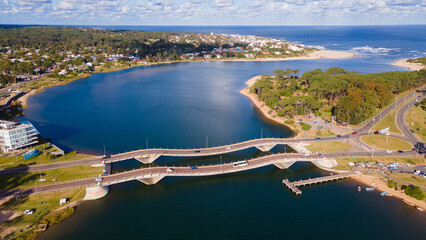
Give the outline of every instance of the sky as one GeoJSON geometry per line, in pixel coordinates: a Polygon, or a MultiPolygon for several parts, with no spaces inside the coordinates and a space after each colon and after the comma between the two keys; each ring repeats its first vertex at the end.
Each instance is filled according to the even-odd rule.
{"type": "Polygon", "coordinates": [[[0,24],[35,24],[58,25],[208,25],[213,26],[226,25],[360,25],[426,24],[426,0],[318,0],[314,1],[300,0],[0,0],[0,24]]]}

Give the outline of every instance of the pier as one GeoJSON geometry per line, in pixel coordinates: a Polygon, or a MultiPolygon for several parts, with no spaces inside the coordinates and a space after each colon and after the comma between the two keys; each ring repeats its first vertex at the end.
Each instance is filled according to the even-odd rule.
{"type": "Polygon", "coordinates": [[[339,180],[344,179],[355,176],[361,174],[360,172],[346,172],[348,173],[344,173],[332,175],[321,177],[290,182],[288,179],[284,179],[283,182],[284,185],[297,195],[301,195],[301,191],[298,187],[326,182],[339,180]]]}

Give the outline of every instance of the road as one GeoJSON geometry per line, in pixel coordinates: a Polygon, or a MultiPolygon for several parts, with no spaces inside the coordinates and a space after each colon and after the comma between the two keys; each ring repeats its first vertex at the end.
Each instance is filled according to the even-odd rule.
{"type": "MultiPolygon", "coordinates": [[[[169,176],[178,176],[195,177],[217,175],[239,172],[261,167],[273,164],[277,164],[288,161],[310,161],[319,159],[319,155],[312,155],[308,156],[301,154],[289,153],[280,153],[247,160],[248,166],[234,167],[232,163],[228,163],[204,166],[197,166],[197,169],[192,169],[188,166],[180,167],[173,167],[172,173],[166,170],[171,167],[165,166],[142,168],[130,171],[122,172],[109,175],[103,176],[102,185],[109,185],[141,179],[140,180],[157,178],[160,179],[169,176]]],[[[0,198],[18,193],[22,196],[28,194],[36,192],[43,192],[60,190],[65,189],[69,189],[86,186],[92,186],[97,185],[97,182],[92,178],[73,181],[61,182],[50,185],[40,186],[35,188],[21,189],[10,191],[0,193],[0,198]]],[[[357,157],[367,157],[371,155],[367,152],[363,151],[353,151],[351,152],[340,152],[325,154],[325,157],[329,158],[342,157],[352,157],[353,154],[357,157]]],[[[389,154],[384,151],[374,152],[375,156],[409,157],[414,156],[412,152],[399,153],[389,154]]]]}
{"type": "Polygon", "coordinates": [[[405,113],[410,109],[417,103],[422,101],[426,96],[425,92],[423,94],[410,101],[399,108],[396,114],[395,121],[398,128],[404,136],[405,136],[410,139],[410,142],[415,144],[415,143],[419,141],[411,131],[405,121],[405,113]]]}

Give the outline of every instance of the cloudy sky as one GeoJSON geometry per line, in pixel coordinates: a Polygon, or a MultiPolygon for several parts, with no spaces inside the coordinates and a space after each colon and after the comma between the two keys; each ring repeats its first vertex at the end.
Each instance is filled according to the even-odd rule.
{"type": "Polygon", "coordinates": [[[56,25],[60,24],[73,25],[205,25],[368,25],[391,24],[426,24],[426,0],[318,0],[314,1],[300,0],[0,0],[0,24],[41,24],[56,25]]]}

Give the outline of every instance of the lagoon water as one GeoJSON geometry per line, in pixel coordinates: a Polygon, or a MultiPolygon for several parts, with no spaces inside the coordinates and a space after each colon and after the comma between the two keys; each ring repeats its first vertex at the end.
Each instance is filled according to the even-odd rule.
{"type": "MultiPolygon", "coordinates": [[[[263,137],[292,137],[289,130],[262,117],[247,98],[239,93],[249,78],[263,74],[272,74],[273,70],[280,68],[300,69],[304,71],[335,66],[364,73],[388,71],[400,71],[405,69],[389,65],[394,59],[425,55],[425,26],[398,26],[396,27],[345,27],[275,27],[271,28],[247,27],[222,28],[216,27],[156,27],[139,27],[138,30],[194,31],[256,34],[283,38],[309,45],[320,45],[332,49],[357,51],[362,57],[339,60],[313,60],[273,62],[199,62],[140,67],[114,72],[99,74],[62,86],[51,88],[30,98],[25,118],[31,121],[43,135],[62,147],[85,153],[102,154],[104,144],[108,153],[115,153],[149,147],[188,148],[220,145],[260,137],[263,131],[263,137]]],[[[102,199],[81,204],[74,215],[60,224],[52,227],[42,235],[42,239],[229,239],[414,239],[425,234],[426,217],[417,211],[404,205],[397,199],[381,197],[377,192],[358,192],[356,182],[350,180],[302,188],[302,197],[295,197],[280,184],[283,178],[294,180],[328,174],[308,164],[295,164],[288,170],[280,170],[271,166],[242,173],[202,178],[166,178],[154,186],[146,186],[138,182],[133,182],[112,186],[108,195],[102,199]]],[[[200,159],[160,158],[157,164],[177,165],[218,163],[219,155],[200,159]]],[[[234,161],[258,156],[264,154],[254,149],[223,155],[223,161],[234,161]]],[[[113,166],[115,172],[141,166],[137,161],[127,161],[113,166]]],[[[286,151],[285,147],[276,147],[273,152],[286,151]]]]}

